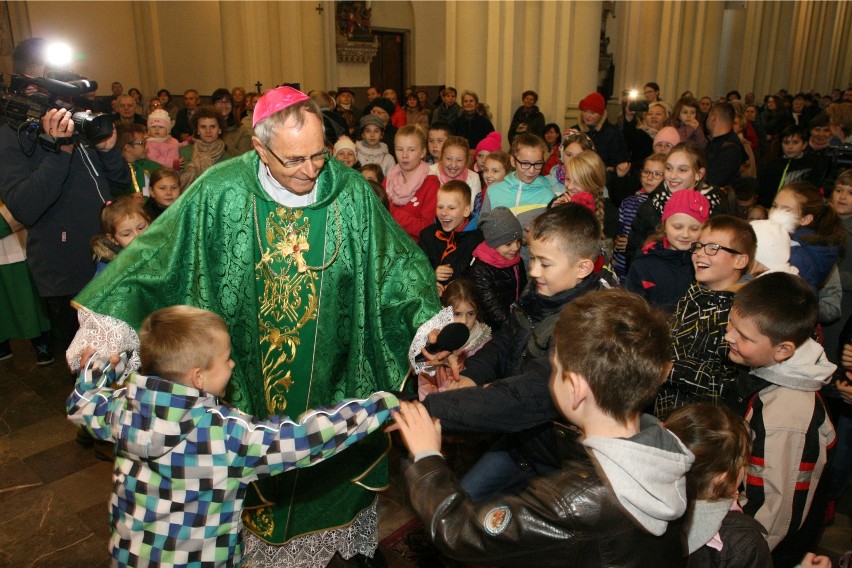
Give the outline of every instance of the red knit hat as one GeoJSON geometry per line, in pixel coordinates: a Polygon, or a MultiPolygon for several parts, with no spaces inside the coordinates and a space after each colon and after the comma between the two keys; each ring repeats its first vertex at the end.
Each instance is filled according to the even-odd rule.
{"type": "Polygon", "coordinates": [[[594,196],[589,192],[579,192],[570,197],[570,201],[584,206],[592,211],[592,213],[596,213],[595,200],[594,196]]]}
{"type": "Polygon", "coordinates": [[[709,219],[710,204],[706,197],[699,191],[693,190],[680,190],[674,192],[664,206],[662,218],[662,222],[676,213],[684,213],[695,219],[703,224],[709,219]]]}
{"type": "Polygon", "coordinates": [[[581,111],[586,110],[594,112],[602,115],[606,110],[606,102],[603,96],[597,92],[593,92],[580,101],[579,108],[581,111]]]}

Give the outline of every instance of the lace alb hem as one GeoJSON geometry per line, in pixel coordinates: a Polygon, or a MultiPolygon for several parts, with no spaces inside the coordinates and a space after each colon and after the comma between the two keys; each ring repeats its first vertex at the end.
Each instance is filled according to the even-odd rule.
{"type": "Polygon", "coordinates": [[[72,371],[78,371],[80,367],[80,361],[84,348],[91,347],[97,355],[104,357],[127,352],[131,353],[125,372],[129,373],[139,369],[141,365],[138,352],[139,348],[139,339],[134,329],[126,323],[113,317],[96,313],[85,309],[78,309],[79,330],[66,351],[66,359],[72,371]]]}
{"type": "Polygon", "coordinates": [[[424,372],[432,377],[435,373],[434,368],[428,365],[424,362],[415,362],[415,357],[420,354],[428,342],[428,337],[431,331],[437,329],[441,329],[453,321],[453,310],[451,305],[442,309],[430,319],[423,323],[418,329],[409,348],[408,357],[416,376],[424,372]]]}
{"type": "Polygon", "coordinates": [[[359,513],[350,525],[343,528],[316,533],[297,538],[284,545],[278,546],[269,544],[247,530],[243,529],[244,547],[244,554],[241,567],[248,568],[325,568],[335,553],[339,553],[345,560],[359,554],[372,557],[378,545],[378,527],[376,505],[375,499],[373,504],[359,513]]]}

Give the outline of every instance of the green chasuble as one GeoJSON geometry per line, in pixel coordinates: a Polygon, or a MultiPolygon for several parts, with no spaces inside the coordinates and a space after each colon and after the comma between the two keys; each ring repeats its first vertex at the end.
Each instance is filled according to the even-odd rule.
{"type": "MultiPolygon", "coordinates": [[[[230,328],[236,365],[226,398],[240,409],[263,419],[274,412],[295,418],[305,410],[377,391],[399,388],[408,369],[407,351],[416,328],[439,310],[434,273],[424,254],[383,208],[361,175],[331,158],[317,181],[317,203],[303,208],[286,208],[272,201],[257,181],[258,156],[251,152],[210,168],[140,236],[79,294],[75,301],[86,309],[123,320],[138,330],[147,314],[169,305],[188,304],[220,313],[230,328]]],[[[244,516],[246,527],[270,544],[282,544],[300,535],[347,526],[387,484],[387,435],[378,432],[336,457],[305,470],[298,470],[254,483],[249,489],[244,516]]]]}

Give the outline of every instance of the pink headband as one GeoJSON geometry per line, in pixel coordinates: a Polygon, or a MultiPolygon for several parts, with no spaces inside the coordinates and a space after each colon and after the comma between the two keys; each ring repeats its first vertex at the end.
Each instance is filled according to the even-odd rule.
{"type": "Polygon", "coordinates": [[[252,127],[256,126],[258,122],[283,109],[298,103],[310,99],[306,94],[291,87],[283,86],[268,91],[260,98],[256,104],[253,114],[252,127]]]}

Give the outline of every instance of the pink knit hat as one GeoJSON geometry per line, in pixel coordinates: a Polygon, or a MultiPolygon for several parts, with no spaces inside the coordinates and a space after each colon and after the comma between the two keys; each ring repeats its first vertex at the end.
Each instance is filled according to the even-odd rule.
{"type": "Polygon", "coordinates": [[[310,98],[306,94],[291,87],[283,86],[268,91],[260,98],[256,104],[253,114],[252,127],[256,126],[260,121],[286,108],[310,98]]]}
{"type": "Polygon", "coordinates": [[[172,123],[170,116],[167,111],[160,109],[156,109],[149,114],[147,121],[148,128],[155,125],[163,126],[167,129],[171,129],[172,123]]]}
{"type": "Polygon", "coordinates": [[[667,142],[674,146],[680,143],[681,139],[679,133],[675,128],[670,126],[663,127],[665,128],[660,129],[654,138],[654,144],[661,142],[667,142]]]}
{"type": "Polygon", "coordinates": [[[579,107],[580,111],[587,110],[603,115],[606,109],[606,102],[603,96],[597,92],[592,92],[580,101],[579,107]]]}
{"type": "Polygon", "coordinates": [[[502,146],[502,135],[496,131],[492,131],[476,145],[474,155],[478,156],[481,151],[486,151],[490,153],[501,151],[502,146]]]}
{"type": "Polygon", "coordinates": [[[693,190],[680,190],[674,192],[664,206],[662,218],[662,222],[673,215],[679,213],[684,213],[703,224],[709,219],[710,204],[706,197],[699,191],[693,190]]]}

